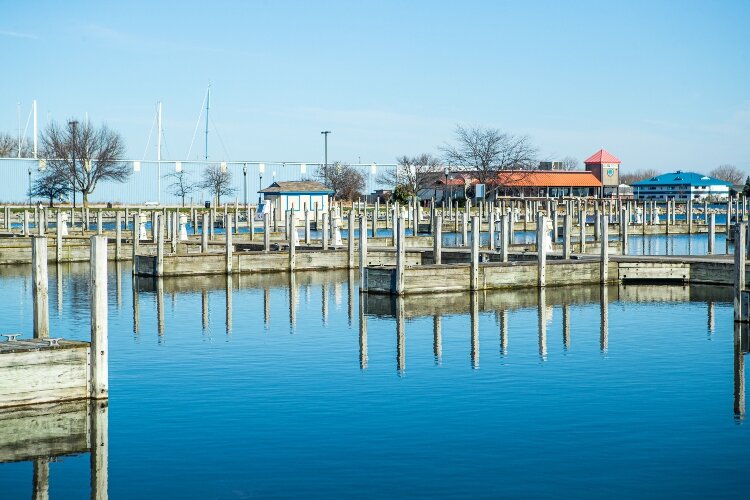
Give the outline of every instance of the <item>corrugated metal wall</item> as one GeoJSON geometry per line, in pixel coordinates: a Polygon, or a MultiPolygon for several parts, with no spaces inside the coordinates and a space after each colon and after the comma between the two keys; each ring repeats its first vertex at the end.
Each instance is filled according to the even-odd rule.
{"type": "MultiPolygon", "coordinates": [[[[257,191],[261,188],[261,174],[263,187],[270,185],[274,180],[287,181],[313,177],[319,165],[315,163],[238,162],[148,161],[133,162],[129,160],[125,162],[133,169],[129,179],[123,183],[101,182],[89,198],[91,203],[119,203],[134,204],[157,201],[162,204],[175,205],[181,202],[180,198],[173,195],[169,185],[173,182],[167,175],[176,171],[178,163],[194,183],[200,182],[204,169],[210,165],[224,165],[231,174],[235,193],[227,199],[244,201],[244,177],[243,169],[246,168],[247,196],[249,204],[258,201],[257,191]]],[[[0,203],[29,203],[28,191],[30,183],[41,174],[38,160],[9,158],[0,158],[0,203]]],[[[371,193],[374,189],[389,188],[391,186],[381,186],[377,180],[378,174],[388,169],[394,169],[395,165],[352,165],[364,174],[366,181],[365,193],[371,193]]],[[[199,204],[211,199],[210,192],[199,188],[191,194],[193,203],[199,204]]],[[[80,202],[80,192],[76,198],[80,202]]]]}

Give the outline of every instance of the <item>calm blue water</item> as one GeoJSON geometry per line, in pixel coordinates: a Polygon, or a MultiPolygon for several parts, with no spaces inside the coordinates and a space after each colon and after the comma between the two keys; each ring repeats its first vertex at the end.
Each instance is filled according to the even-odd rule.
{"type": "MultiPolygon", "coordinates": [[[[736,497],[750,485],[750,425],[733,412],[736,373],[729,288],[691,287],[587,287],[479,294],[435,295],[397,300],[359,295],[354,275],[343,273],[298,273],[292,281],[288,275],[242,276],[227,283],[225,277],[139,281],[134,295],[128,264],[118,268],[110,265],[109,491],[111,498],[376,497],[633,497],[736,497]]],[[[50,309],[53,335],[88,339],[87,266],[63,266],[59,291],[55,267],[50,269],[50,309]]],[[[5,304],[2,330],[30,332],[31,290],[28,267],[0,268],[0,301],[5,304]]],[[[61,458],[51,464],[50,498],[83,498],[89,492],[89,454],[61,458]]],[[[0,464],[0,498],[29,498],[33,465],[23,462],[0,464]]]]}

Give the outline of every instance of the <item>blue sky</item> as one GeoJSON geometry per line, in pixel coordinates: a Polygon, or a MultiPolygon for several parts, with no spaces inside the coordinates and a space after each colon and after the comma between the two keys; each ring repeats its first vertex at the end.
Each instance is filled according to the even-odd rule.
{"type": "MultiPolygon", "coordinates": [[[[87,115],[95,122],[105,122],[123,134],[130,158],[142,159],[159,99],[164,105],[165,159],[196,159],[203,151],[202,123],[190,156],[186,157],[209,80],[213,91],[208,156],[214,160],[321,161],[323,153],[321,130],[330,130],[329,159],[389,163],[398,155],[433,152],[452,137],[456,125],[493,127],[515,134],[527,134],[547,159],[572,155],[581,161],[603,146],[621,159],[625,171],[639,168],[707,170],[726,162],[750,170],[750,2],[631,1],[627,2],[389,2],[265,2],[45,2],[0,0],[0,45],[3,67],[0,89],[0,130],[16,133],[18,101],[24,127],[33,98],[38,100],[40,123],[87,115]]],[[[156,158],[154,138],[144,159],[156,158]]]]}

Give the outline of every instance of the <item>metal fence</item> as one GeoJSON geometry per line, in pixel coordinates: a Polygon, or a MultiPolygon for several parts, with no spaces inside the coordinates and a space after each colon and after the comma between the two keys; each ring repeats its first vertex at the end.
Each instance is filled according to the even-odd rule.
{"type": "MultiPolygon", "coordinates": [[[[171,185],[174,180],[168,176],[181,169],[192,184],[199,184],[205,170],[208,166],[220,166],[231,174],[233,194],[223,198],[222,202],[227,201],[244,203],[246,195],[248,204],[258,202],[258,191],[276,181],[291,181],[313,178],[321,163],[287,162],[235,161],[229,162],[213,161],[209,162],[193,161],[144,161],[122,160],[133,169],[128,180],[122,183],[100,182],[88,199],[92,203],[134,204],[155,203],[166,205],[176,205],[181,203],[181,198],[175,195],[171,185]]],[[[47,200],[29,198],[29,190],[35,179],[44,174],[40,169],[42,162],[36,159],[0,158],[0,203],[22,204],[47,200]]],[[[395,168],[395,164],[361,164],[349,166],[356,168],[364,175],[366,183],[364,195],[379,189],[388,189],[393,187],[381,185],[377,180],[382,172],[395,168]]],[[[211,199],[209,190],[198,188],[186,197],[186,203],[200,204],[211,199]]],[[[77,192],[77,201],[81,201],[81,193],[77,192]]]]}

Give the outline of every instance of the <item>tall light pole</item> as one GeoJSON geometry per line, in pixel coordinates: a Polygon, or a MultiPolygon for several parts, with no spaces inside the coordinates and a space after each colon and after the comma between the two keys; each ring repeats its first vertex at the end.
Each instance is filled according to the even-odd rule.
{"type": "Polygon", "coordinates": [[[28,168],[28,181],[29,187],[28,185],[29,203],[30,207],[32,204],[32,169],[30,165],[28,168]]]}
{"type": "Polygon", "coordinates": [[[323,131],[320,133],[324,135],[324,179],[326,186],[328,182],[328,175],[327,167],[328,163],[327,158],[327,136],[332,132],[327,130],[328,131],[323,131]]]}
{"type": "Polygon", "coordinates": [[[247,196],[247,163],[243,164],[243,169],[244,189],[244,203],[246,210],[248,205],[247,196]]]}
{"type": "Polygon", "coordinates": [[[449,171],[448,167],[445,167],[444,171],[445,177],[445,184],[443,192],[443,207],[445,207],[445,204],[448,191],[448,183],[449,171]]]}
{"type": "MultiPolygon", "coordinates": [[[[262,189],[262,183],[263,173],[260,169],[259,172],[259,185],[261,191],[262,189]]],[[[261,195],[259,192],[258,202],[259,206],[261,202],[261,195]]]]}
{"type": "Polygon", "coordinates": [[[77,207],[76,206],[76,187],[75,183],[76,177],[76,157],[75,159],[76,141],[77,129],[78,121],[74,120],[68,123],[72,128],[72,170],[73,174],[71,180],[72,185],[73,189],[73,208],[77,207]]]}

